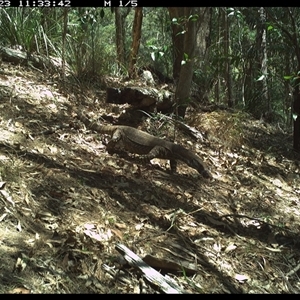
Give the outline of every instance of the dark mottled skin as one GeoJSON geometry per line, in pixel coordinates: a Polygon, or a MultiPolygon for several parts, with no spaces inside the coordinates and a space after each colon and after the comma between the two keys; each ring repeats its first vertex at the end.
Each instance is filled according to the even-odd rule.
{"type": "Polygon", "coordinates": [[[179,160],[185,163],[189,166],[195,169],[205,178],[212,178],[212,176],[209,172],[207,167],[203,161],[199,157],[189,150],[178,144],[173,143],[154,136],[130,126],[114,125],[99,125],[95,123],[91,123],[86,117],[80,114],[80,119],[90,128],[101,133],[111,134],[111,139],[107,146],[107,151],[112,152],[117,147],[132,153],[143,155],[143,160],[150,160],[154,158],[168,159],[170,162],[171,170],[175,172],[176,170],[176,160],[179,160]]]}

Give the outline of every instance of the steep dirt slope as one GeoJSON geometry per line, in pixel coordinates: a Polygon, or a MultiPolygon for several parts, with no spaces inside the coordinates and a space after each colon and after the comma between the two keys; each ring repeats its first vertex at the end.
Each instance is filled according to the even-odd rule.
{"type": "MultiPolygon", "coordinates": [[[[164,270],[187,292],[198,293],[300,293],[299,275],[300,257],[299,246],[300,202],[299,156],[291,151],[291,137],[278,126],[272,126],[253,120],[247,114],[218,111],[207,113],[191,110],[186,121],[208,137],[203,142],[195,141],[182,132],[177,132],[176,141],[200,155],[210,167],[214,177],[213,181],[206,181],[194,170],[183,164],[179,164],[178,174],[169,174],[167,161],[155,159],[149,164],[139,164],[134,157],[111,156],[105,150],[105,137],[88,130],[78,121],[72,108],[80,104],[94,119],[103,114],[114,120],[124,108],[104,103],[104,93],[67,84],[63,89],[55,79],[28,68],[3,64],[0,78],[0,293],[139,293],[141,285],[140,273],[135,269],[123,266],[121,271],[113,276],[113,270],[120,267],[120,257],[115,248],[116,243],[124,244],[141,257],[152,255],[160,261],[169,260],[181,265],[189,262],[195,271],[188,272],[164,270]],[[103,263],[112,268],[110,273],[102,267],[103,263]]],[[[163,120],[158,118],[151,121],[145,121],[141,128],[148,131],[161,126],[163,120]]],[[[143,293],[154,293],[155,288],[144,281],[143,293]]]]}

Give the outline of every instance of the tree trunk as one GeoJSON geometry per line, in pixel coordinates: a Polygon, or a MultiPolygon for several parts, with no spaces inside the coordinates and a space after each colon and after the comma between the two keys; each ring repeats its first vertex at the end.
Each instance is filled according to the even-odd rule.
{"type": "Polygon", "coordinates": [[[299,89],[300,81],[299,75],[300,69],[300,49],[299,44],[298,31],[296,26],[296,22],[292,12],[290,8],[286,8],[291,19],[292,23],[293,34],[291,35],[290,36],[295,50],[295,54],[297,59],[298,66],[296,79],[294,83],[293,106],[293,121],[294,119],[293,126],[294,131],[293,134],[293,147],[295,151],[300,152],[300,93],[299,89]]]}
{"type": "Polygon", "coordinates": [[[274,16],[269,8],[264,8],[267,12],[269,17],[282,31],[289,40],[294,50],[294,54],[296,58],[297,62],[297,69],[295,79],[293,84],[294,88],[293,97],[293,147],[295,151],[300,152],[300,93],[299,89],[300,81],[299,77],[300,67],[300,57],[299,36],[295,18],[294,14],[294,10],[288,7],[283,8],[289,17],[291,21],[291,29],[288,29],[280,23],[278,21],[274,16]]]}
{"type": "Polygon", "coordinates": [[[263,75],[262,84],[262,97],[266,106],[267,112],[271,114],[271,108],[268,90],[267,77],[268,73],[267,60],[267,50],[266,29],[266,13],[263,7],[261,7],[260,10],[260,16],[261,36],[261,52],[262,50],[261,57],[261,74],[263,75]]]}
{"type": "MultiPolygon", "coordinates": [[[[249,49],[244,68],[246,77],[245,80],[245,96],[246,108],[257,118],[263,117],[267,121],[271,121],[273,119],[269,97],[268,84],[268,73],[267,50],[266,20],[266,10],[262,7],[259,8],[255,7],[247,10],[248,16],[253,15],[257,19],[256,24],[256,34],[255,47],[253,47],[249,44],[249,49]]],[[[251,20],[249,26],[254,27],[251,20]]]]}
{"type": "Polygon", "coordinates": [[[142,7],[139,7],[135,8],[135,14],[133,26],[132,39],[132,45],[130,58],[129,71],[129,77],[132,78],[136,77],[136,64],[139,47],[140,46],[141,32],[142,23],[143,15],[142,7]]]}
{"type": "Polygon", "coordinates": [[[120,68],[124,66],[125,64],[125,24],[124,26],[125,19],[127,15],[127,11],[126,13],[124,8],[115,7],[114,12],[115,10],[115,16],[116,36],[116,42],[117,56],[117,60],[119,67],[120,68]]]}
{"type": "Polygon", "coordinates": [[[299,88],[300,80],[296,78],[294,93],[293,112],[293,117],[294,121],[293,123],[294,127],[293,138],[293,147],[295,151],[300,152],[300,95],[299,88]]]}
{"type": "Polygon", "coordinates": [[[65,82],[65,73],[66,75],[65,65],[66,61],[65,60],[65,56],[66,38],[68,26],[68,14],[69,8],[65,8],[63,12],[63,23],[62,40],[62,74],[63,82],[65,82]]]}
{"type": "Polygon", "coordinates": [[[191,7],[176,8],[172,7],[173,8],[168,8],[171,19],[177,18],[176,27],[174,21],[173,32],[174,51],[176,50],[173,73],[174,79],[178,78],[175,95],[177,106],[177,112],[178,116],[184,118],[189,101],[191,84],[193,75],[193,64],[196,41],[196,22],[200,19],[195,19],[195,8],[191,7]],[[182,34],[178,35],[180,31],[182,34]]]}
{"type": "MultiPolygon", "coordinates": [[[[217,16],[217,25],[216,40],[214,41],[216,46],[216,52],[220,57],[221,53],[221,46],[220,48],[221,42],[221,34],[222,30],[221,21],[222,14],[221,7],[217,8],[218,13],[217,16]]],[[[221,64],[220,59],[217,59],[216,64],[216,72],[217,76],[215,86],[215,102],[218,104],[220,104],[220,98],[221,82],[221,78],[220,74],[222,74],[221,69],[221,64]]]]}
{"type": "Polygon", "coordinates": [[[229,32],[228,19],[227,14],[226,7],[224,7],[222,12],[223,16],[223,34],[224,46],[225,66],[225,73],[224,75],[226,88],[227,94],[227,101],[228,107],[233,107],[232,93],[231,78],[231,71],[229,54],[229,32]]]}
{"type": "MultiPolygon", "coordinates": [[[[178,116],[184,119],[186,110],[190,100],[190,91],[193,74],[193,65],[195,49],[196,41],[196,22],[191,19],[188,19],[187,24],[187,30],[184,35],[184,43],[183,52],[186,57],[181,59],[184,59],[183,63],[181,66],[179,78],[178,83],[176,88],[175,97],[177,104],[177,108],[178,116]]],[[[195,14],[195,8],[185,7],[184,10],[184,16],[187,18],[195,14]]]]}
{"type": "MultiPolygon", "coordinates": [[[[286,128],[291,128],[293,119],[291,107],[293,94],[293,90],[289,81],[285,79],[284,84],[284,95],[285,95],[284,99],[284,103],[283,108],[284,106],[284,112],[285,124],[286,128]]],[[[286,51],[284,55],[284,61],[286,62],[284,66],[284,74],[292,74],[292,70],[291,66],[293,65],[292,60],[292,53],[286,51]]]]}
{"type": "Polygon", "coordinates": [[[184,45],[184,34],[181,34],[183,30],[181,26],[177,25],[182,21],[182,19],[184,16],[184,8],[182,7],[168,7],[170,18],[172,22],[172,31],[173,53],[173,78],[175,82],[177,82],[179,78],[181,68],[181,64],[183,57],[184,51],[183,53],[184,45]]]}
{"type": "Polygon", "coordinates": [[[211,92],[213,85],[211,79],[205,73],[211,69],[210,51],[211,47],[212,27],[212,7],[197,7],[196,12],[199,16],[199,20],[197,20],[196,37],[195,57],[194,64],[194,70],[201,70],[204,76],[195,78],[195,82],[197,83],[198,87],[197,89],[198,99],[202,99],[199,101],[209,102],[209,95],[211,92]]]}

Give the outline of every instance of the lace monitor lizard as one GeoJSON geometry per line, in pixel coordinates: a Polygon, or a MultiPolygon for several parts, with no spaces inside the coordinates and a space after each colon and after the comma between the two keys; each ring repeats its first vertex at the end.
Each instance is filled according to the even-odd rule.
{"type": "Polygon", "coordinates": [[[172,173],[176,171],[177,160],[179,160],[198,171],[204,178],[212,178],[212,177],[205,163],[196,155],[189,150],[180,145],[154,136],[130,126],[116,125],[100,125],[91,121],[79,111],[77,113],[78,118],[89,128],[98,132],[111,135],[111,139],[106,146],[107,152],[113,152],[117,147],[129,152],[141,155],[143,160],[149,161],[154,158],[166,159],[170,160],[170,165],[172,173]]]}

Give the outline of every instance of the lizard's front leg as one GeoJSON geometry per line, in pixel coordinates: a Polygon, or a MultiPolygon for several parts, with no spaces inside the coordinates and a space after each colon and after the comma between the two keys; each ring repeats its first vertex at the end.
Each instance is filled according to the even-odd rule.
{"type": "Polygon", "coordinates": [[[120,148],[119,144],[122,139],[122,135],[121,131],[117,129],[112,135],[111,140],[107,143],[106,148],[106,149],[110,155],[111,154],[121,152],[125,152],[119,149],[120,148]]]}
{"type": "Polygon", "coordinates": [[[112,140],[110,140],[106,145],[106,149],[109,154],[112,154],[118,152],[117,149],[116,144],[117,143],[112,140]]]}
{"type": "Polygon", "coordinates": [[[148,162],[152,159],[156,158],[165,159],[170,159],[170,165],[171,169],[172,172],[176,172],[176,168],[177,164],[176,160],[170,158],[170,153],[166,148],[159,146],[155,146],[150,150],[148,154],[141,156],[140,157],[143,162],[148,162]]]}
{"type": "Polygon", "coordinates": [[[176,172],[177,165],[177,161],[173,159],[170,159],[170,164],[171,172],[174,173],[176,172]]]}

